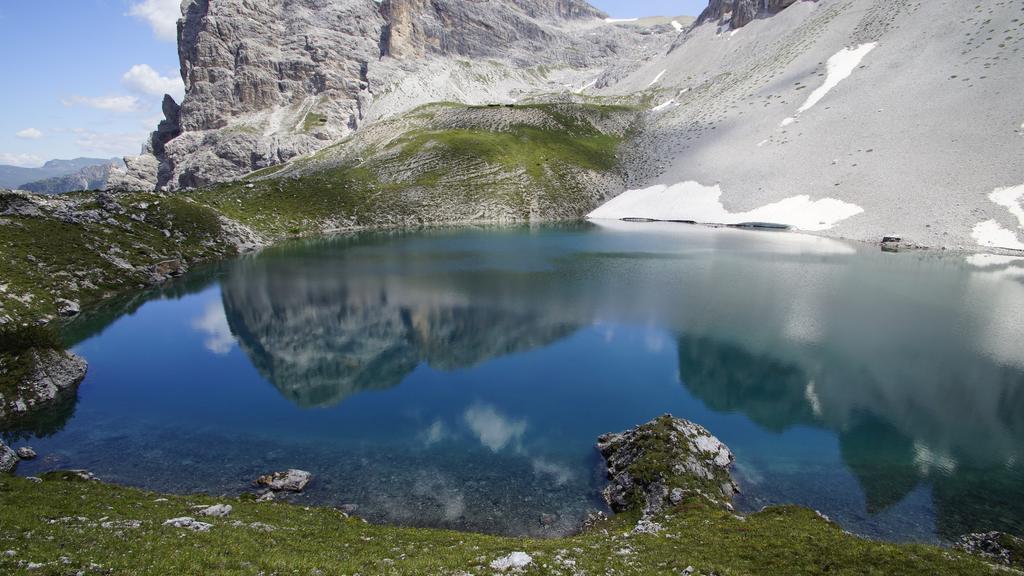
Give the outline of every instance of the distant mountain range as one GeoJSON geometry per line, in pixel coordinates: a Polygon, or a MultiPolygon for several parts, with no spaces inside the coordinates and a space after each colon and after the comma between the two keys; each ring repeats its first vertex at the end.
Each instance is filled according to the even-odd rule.
{"type": "Polygon", "coordinates": [[[109,165],[121,165],[121,159],[86,158],[82,157],[69,160],[57,159],[48,161],[40,168],[27,168],[0,164],[0,188],[19,189],[27,189],[39,192],[56,193],[97,187],[102,188],[106,183],[106,177],[102,176],[102,182],[97,186],[86,186],[90,182],[96,182],[96,177],[109,172],[109,165]],[[72,187],[82,182],[82,187],[72,187]],[[61,182],[54,181],[59,178],[61,182]]]}

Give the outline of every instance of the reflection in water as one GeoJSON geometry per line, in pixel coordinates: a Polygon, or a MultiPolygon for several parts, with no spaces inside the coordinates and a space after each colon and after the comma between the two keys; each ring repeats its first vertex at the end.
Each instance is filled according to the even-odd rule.
{"type": "Polygon", "coordinates": [[[286,397],[301,407],[324,407],[334,405],[360,391],[395,387],[423,361],[442,371],[469,367],[489,359],[550,344],[572,333],[575,328],[531,309],[519,311],[495,306],[476,306],[467,296],[446,292],[449,287],[420,282],[418,277],[378,270],[376,258],[360,259],[343,252],[326,259],[307,259],[286,251],[263,258],[243,261],[233,268],[222,283],[223,304],[228,323],[255,366],[286,397]]]}
{"type": "MultiPolygon", "coordinates": [[[[1024,530],[1024,367],[1024,260],[950,259],[932,254],[885,254],[822,238],[669,225],[612,223],[605,227],[373,234],[285,246],[223,267],[219,299],[192,303],[185,334],[206,352],[195,368],[177,378],[198,380],[192,394],[214,394],[204,381],[240,383],[202,402],[230,414],[247,409],[236,421],[214,420],[213,427],[231,431],[232,460],[193,458],[208,468],[205,484],[173,487],[184,490],[231,485],[269,466],[315,466],[319,481],[310,498],[359,502],[360,512],[377,520],[527,534],[568,531],[593,503],[602,478],[593,475],[593,438],[670,410],[708,425],[738,452],[749,506],[795,499],[825,511],[856,531],[896,538],[947,538],[982,529],[1024,530]],[[259,395],[244,376],[250,365],[291,404],[286,409],[259,395]],[[213,363],[248,358],[245,368],[213,363]],[[537,521],[558,517],[553,530],[537,521]],[[274,428],[274,442],[257,437],[274,428]]],[[[141,438],[103,440],[102,449],[153,454],[151,476],[158,477],[175,457],[172,439],[158,448],[148,434],[141,438]]],[[[87,351],[101,362],[118,337],[104,335],[87,351]]],[[[176,412],[145,397],[138,405],[161,405],[148,419],[172,421],[176,412]]],[[[197,426],[189,446],[213,442],[214,434],[197,426]]],[[[116,469],[127,481],[154,486],[141,472],[116,469]]],[[[110,410],[95,404],[88,416],[110,410]]]]}

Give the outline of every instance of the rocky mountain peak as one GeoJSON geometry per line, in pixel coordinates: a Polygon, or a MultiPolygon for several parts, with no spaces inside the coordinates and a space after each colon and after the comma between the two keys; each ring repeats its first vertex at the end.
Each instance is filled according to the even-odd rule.
{"type": "Polygon", "coordinates": [[[738,29],[749,23],[760,14],[775,14],[800,0],[709,0],[709,4],[698,18],[698,23],[713,21],[719,21],[730,24],[733,29],[738,29]]]}

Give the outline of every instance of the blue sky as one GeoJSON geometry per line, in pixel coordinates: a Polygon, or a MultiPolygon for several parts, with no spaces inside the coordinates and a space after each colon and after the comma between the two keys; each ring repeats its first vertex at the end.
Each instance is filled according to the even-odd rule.
{"type": "MultiPolygon", "coordinates": [[[[0,52],[6,55],[5,85],[0,96],[0,164],[37,166],[47,159],[85,156],[105,158],[139,153],[142,142],[160,119],[162,94],[169,91],[180,99],[181,88],[174,31],[181,0],[12,0],[0,2],[0,52]]],[[[591,0],[593,4],[617,18],[657,15],[697,14],[708,0],[591,0]]]]}

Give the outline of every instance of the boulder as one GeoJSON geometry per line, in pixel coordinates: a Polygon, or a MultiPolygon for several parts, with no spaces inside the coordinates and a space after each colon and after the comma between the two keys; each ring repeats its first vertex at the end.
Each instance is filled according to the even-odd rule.
{"type": "Polygon", "coordinates": [[[38,408],[51,404],[64,394],[70,392],[85,378],[87,365],[84,359],[70,352],[50,349],[32,349],[24,353],[30,356],[32,363],[32,369],[27,376],[18,386],[14,393],[6,395],[0,400],[0,419],[9,414],[27,414],[38,408]]]}
{"type": "Polygon", "coordinates": [[[267,488],[273,491],[302,492],[312,478],[312,474],[305,471],[294,469],[261,476],[256,480],[256,484],[267,488]]]}
{"type": "Polygon", "coordinates": [[[0,441],[0,474],[12,473],[19,460],[19,458],[15,451],[10,448],[0,441]]]}
{"type": "Polygon", "coordinates": [[[19,458],[23,460],[31,460],[37,458],[37,453],[30,447],[19,447],[16,452],[19,458]]]}
{"type": "Polygon", "coordinates": [[[76,302],[65,299],[57,299],[55,303],[57,307],[58,314],[62,317],[69,318],[76,316],[80,313],[80,305],[76,302]]]}
{"type": "Polygon", "coordinates": [[[731,499],[740,491],[729,473],[735,458],[728,448],[704,428],[694,423],[666,414],[629,431],[601,435],[596,446],[607,462],[609,484],[602,493],[605,500],[614,511],[619,512],[637,508],[646,516],[678,504],[689,498],[700,497],[713,504],[731,509],[731,499]]]}
{"type": "Polygon", "coordinates": [[[198,511],[198,514],[202,516],[215,517],[225,517],[229,515],[233,509],[231,505],[217,504],[202,509],[198,511]]]}

